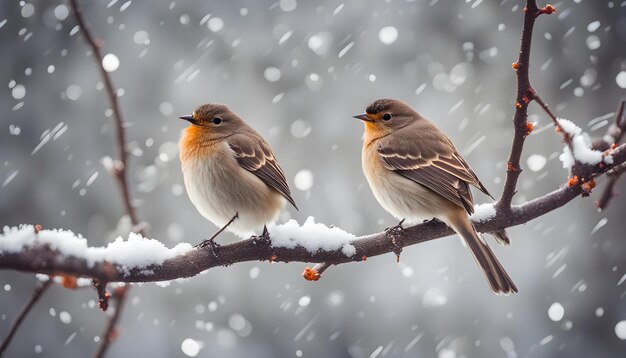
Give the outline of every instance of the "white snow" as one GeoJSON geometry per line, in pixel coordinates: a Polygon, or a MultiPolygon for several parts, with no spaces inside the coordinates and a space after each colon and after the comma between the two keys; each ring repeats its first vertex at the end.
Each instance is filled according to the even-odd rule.
{"type": "Polygon", "coordinates": [[[266,80],[270,82],[274,82],[278,81],[281,77],[281,72],[278,68],[274,67],[269,67],[264,70],[264,76],[266,80]]]}
{"type": "Polygon", "coordinates": [[[105,261],[123,266],[127,269],[140,268],[146,268],[152,265],[160,265],[166,260],[190,251],[194,247],[187,243],[181,243],[170,249],[157,240],[145,238],[138,234],[131,233],[126,241],[120,237],[106,246],[94,247],[89,247],[86,239],[68,230],[43,230],[36,234],[33,225],[23,225],[19,227],[11,227],[5,226],[0,237],[0,253],[15,253],[30,247],[47,244],[51,249],[59,251],[63,255],[85,259],[89,266],[105,261]]]}
{"type": "Polygon", "coordinates": [[[296,9],[297,5],[297,4],[296,0],[280,0],[279,3],[280,8],[285,12],[290,12],[296,9]]]}
{"type": "Polygon", "coordinates": [[[548,310],[548,315],[551,320],[555,322],[557,322],[561,320],[564,316],[565,310],[564,312],[564,308],[559,302],[555,302],[553,303],[552,303],[548,310]]]}
{"type": "Polygon", "coordinates": [[[577,135],[573,138],[572,142],[574,153],[574,158],[579,162],[586,164],[595,165],[603,161],[602,155],[603,153],[599,151],[590,148],[591,145],[590,140],[587,140],[588,137],[581,135],[577,135]]]}
{"type": "Polygon", "coordinates": [[[482,204],[478,204],[474,206],[474,213],[470,217],[473,221],[477,222],[481,222],[486,221],[496,216],[496,210],[494,205],[490,203],[484,203],[482,204]]]}
{"type": "Polygon", "coordinates": [[[69,10],[67,6],[62,4],[55,7],[53,12],[57,20],[62,21],[66,19],[69,15],[69,10]]]}
{"type": "Polygon", "coordinates": [[[588,24],[587,29],[589,32],[593,32],[597,30],[600,27],[601,23],[601,22],[596,20],[588,24]]]}
{"type": "Polygon", "coordinates": [[[592,144],[590,139],[587,133],[582,132],[582,129],[572,122],[566,119],[558,118],[557,121],[562,130],[570,136],[572,141],[573,154],[568,145],[564,147],[563,151],[559,156],[559,160],[563,163],[563,167],[569,169],[577,162],[590,165],[595,165],[603,162],[609,165],[613,163],[613,158],[609,155],[603,158],[603,152],[595,150],[591,148],[592,144]]]}
{"type": "Polygon", "coordinates": [[[591,35],[587,37],[586,41],[587,47],[591,50],[595,50],[601,47],[601,41],[599,37],[595,35],[591,35]]]}
{"type": "Polygon", "coordinates": [[[66,97],[71,100],[74,101],[78,100],[81,96],[82,94],[82,90],[80,86],[72,84],[73,85],[68,86],[65,92],[66,97]]]}
{"type": "Polygon", "coordinates": [[[622,71],[617,74],[615,79],[616,83],[620,88],[625,89],[626,89],[626,71],[622,71]]]}
{"type": "Polygon", "coordinates": [[[12,89],[12,97],[17,100],[19,100],[25,97],[26,93],[26,89],[23,85],[19,84],[16,84],[12,89]]]}
{"type": "Polygon", "coordinates": [[[622,320],[615,325],[615,333],[617,337],[621,340],[626,340],[626,320],[622,320]]]}
{"type": "Polygon", "coordinates": [[[422,301],[423,306],[427,308],[431,307],[435,307],[444,306],[447,302],[447,298],[442,289],[438,287],[431,287],[424,293],[422,301]]]}
{"type": "Polygon", "coordinates": [[[354,45],[354,41],[352,41],[346,45],[338,54],[338,58],[342,58],[354,45]]]}
{"type": "Polygon", "coordinates": [[[67,324],[71,323],[72,319],[71,314],[66,311],[61,311],[59,314],[59,318],[62,323],[67,324]]]}
{"type": "Polygon", "coordinates": [[[387,26],[382,28],[379,32],[379,39],[382,43],[386,45],[390,45],[392,44],[397,40],[398,36],[398,30],[393,26],[387,26]]]}
{"type": "Polygon", "coordinates": [[[181,344],[181,349],[185,355],[190,356],[188,357],[193,357],[197,356],[204,345],[202,342],[194,340],[195,339],[190,338],[186,338],[181,344]]]}
{"type": "Polygon", "coordinates": [[[120,63],[119,59],[116,55],[112,53],[107,53],[102,59],[102,65],[105,71],[108,72],[112,72],[116,71],[119,67],[120,63]]]}
{"type": "Polygon", "coordinates": [[[559,159],[562,163],[563,164],[563,168],[569,169],[570,168],[575,164],[575,160],[568,146],[563,147],[563,152],[559,155],[559,159]]]}
{"type": "Polygon", "coordinates": [[[527,164],[530,170],[534,172],[537,172],[544,168],[547,162],[547,158],[545,156],[537,154],[532,154],[534,155],[530,155],[527,159],[527,164]]]}
{"type": "Polygon", "coordinates": [[[602,317],[604,314],[604,308],[602,307],[598,307],[597,309],[596,307],[595,313],[596,317],[602,317]]]}
{"type": "Polygon", "coordinates": [[[328,32],[320,32],[309,37],[307,41],[307,45],[309,49],[310,49],[314,52],[319,55],[323,55],[327,53],[333,40],[332,34],[328,32]]]}
{"type": "Polygon", "coordinates": [[[222,30],[224,26],[224,22],[221,18],[217,17],[213,17],[208,20],[207,25],[209,29],[213,32],[218,32],[222,30]]]}
{"type": "Polygon", "coordinates": [[[283,225],[268,225],[268,230],[271,235],[271,240],[274,247],[294,248],[299,245],[304,248],[312,254],[322,251],[332,251],[340,249],[346,256],[351,257],[356,254],[356,248],[349,242],[356,238],[354,235],[336,227],[329,227],[320,223],[316,223],[313,217],[308,217],[301,227],[293,218],[283,225]]]}
{"type": "MultiPolygon", "coordinates": [[[[77,277],[76,280],[76,287],[88,287],[92,286],[92,280],[87,278],[81,277],[77,277]]],[[[37,274],[35,275],[38,280],[42,282],[46,282],[50,280],[51,276],[44,274],[37,274]]],[[[53,276],[53,282],[63,285],[64,281],[64,277],[62,276],[53,276]]],[[[119,283],[120,287],[124,285],[124,283],[119,283]]]]}
{"type": "MultiPolygon", "coordinates": [[[[146,269],[153,265],[161,265],[164,261],[186,253],[194,249],[190,243],[180,243],[172,248],[168,248],[160,241],[146,238],[138,234],[132,233],[125,239],[119,237],[106,246],[92,247],[88,246],[87,240],[80,235],[68,230],[42,230],[36,235],[33,225],[22,225],[18,227],[5,226],[0,234],[0,253],[16,253],[40,245],[47,245],[53,250],[59,251],[62,255],[84,259],[91,268],[97,263],[107,262],[123,266],[125,270],[138,269],[146,269]]],[[[336,227],[329,227],[323,224],[315,222],[313,217],[309,217],[301,227],[294,219],[282,225],[268,224],[273,246],[291,248],[301,246],[312,254],[321,251],[333,251],[341,249],[348,258],[356,255],[356,248],[350,243],[356,236],[336,227]]]]}
{"type": "Polygon", "coordinates": [[[574,136],[582,133],[582,131],[580,127],[579,127],[574,123],[573,122],[563,118],[557,118],[557,121],[559,125],[563,131],[571,136],[574,136]]]}
{"type": "Polygon", "coordinates": [[[313,174],[310,170],[306,169],[302,169],[296,173],[294,179],[294,183],[297,189],[304,191],[309,191],[312,187],[314,182],[314,178],[313,174]]]}
{"type": "Polygon", "coordinates": [[[311,301],[311,300],[310,296],[306,295],[304,296],[302,296],[298,301],[299,306],[303,306],[304,307],[309,305],[311,301]]]}

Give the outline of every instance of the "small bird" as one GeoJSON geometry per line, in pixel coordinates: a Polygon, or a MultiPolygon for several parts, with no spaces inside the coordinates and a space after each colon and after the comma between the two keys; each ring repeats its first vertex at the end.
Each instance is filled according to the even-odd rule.
{"type": "MultiPolygon", "coordinates": [[[[392,99],[378,99],[368,106],[365,113],[353,116],[363,121],[365,126],[362,151],[362,167],[371,189],[379,204],[397,219],[415,223],[435,218],[447,224],[462,238],[483,271],[493,291],[498,294],[517,293],[517,288],[484,240],[476,231],[467,215],[473,213],[473,199],[469,185],[474,186],[486,194],[491,196],[467,163],[458,152],[448,137],[432,123],[424,118],[404,102],[392,99]]],[[[501,239],[505,240],[506,235],[503,231],[501,239]]]]}
{"type": "Polygon", "coordinates": [[[203,247],[209,244],[214,248],[214,238],[226,228],[241,237],[246,237],[263,228],[263,235],[267,237],[266,224],[274,221],[287,201],[297,209],[284,174],[267,142],[251,127],[225,105],[215,104],[206,104],[198,107],[192,114],[178,117],[192,123],[183,132],[179,144],[184,182],[189,198],[202,216],[221,228],[214,236],[198,245],[203,247]]]}

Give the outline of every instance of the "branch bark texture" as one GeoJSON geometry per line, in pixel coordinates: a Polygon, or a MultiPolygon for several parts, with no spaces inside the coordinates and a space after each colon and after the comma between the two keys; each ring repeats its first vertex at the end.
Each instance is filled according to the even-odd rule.
{"type": "MultiPolygon", "coordinates": [[[[116,143],[117,161],[113,166],[113,173],[117,180],[126,214],[128,215],[133,226],[137,229],[139,222],[135,208],[132,204],[127,175],[128,154],[126,150],[126,135],[124,127],[124,122],[117,97],[117,92],[108,73],[106,71],[102,62],[103,58],[100,49],[100,43],[92,34],[85,20],[77,0],[70,0],[70,3],[74,17],[78,24],[85,40],[92,50],[94,59],[99,72],[105,86],[107,96],[113,112],[114,123],[116,130],[116,143]]],[[[127,295],[128,287],[120,287],[116,300],[116,311],[110,318],[94,357],[103,357],[106,353],[110,345],[113,341],[113,332],[121,314],[127,295]]],[[[100,282],[105,290],[108,281],[104,280],[100,282]]],[[[108,304],[105,298],[102,303],[105,308],[108,304]]],[[[143,234],[143,230],[138,231],[143,234]]]]}
{"type": "MultiPolygon", "coordinates": [[[[346,263],[360,261],[366,258],[394,252],[397,248],[385,232],[358,237],[350,243],[356,248],[356,254],[348,258],[341,250],[329,251],[319,251],[314,254],[299,246],[294,249],[273,247],[266,242],[253,238],[221,246],[216,257],[209,250],[198,248],[187,253],[165,261],[163,264],[139,270],[128,270],[124,267],[108,263],[101,263],[90,266],[82,259],[64,256],[46,246],[35,246],[26,251],[0,256],[0,269],[11,269],[21,271],[53,275],[60,274],[88,277],[105,282],[145,282],[162,281],[192,277],[205,270],[219,266],[226,266],[247,261],[309,262],[314,263],[328,262],[336,265],[346,263]]],[[[566,204],[583,193],[582,187],[564,185],[560,188],[521,205],[514,205],[507,209],[496,211],[496,215],[484,221],[473,222],[478,232],[492,232],[522,224],[548,213],[566,204]]],[[[443,223],[438,221],[432,221],[406,228],[406,236],[403,241],[404,247],[452,235],[453,231],[443,223]]],[[[610,167],[586,167],[586,175],[592,178],[602,175],[609,170],[626,162],[626,145],[622,145],[613,152],[614,164],[610,167]]]]}

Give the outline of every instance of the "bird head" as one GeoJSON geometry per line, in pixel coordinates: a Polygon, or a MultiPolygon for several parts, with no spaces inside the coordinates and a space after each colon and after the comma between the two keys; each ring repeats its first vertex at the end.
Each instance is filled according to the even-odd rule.
{"type": "Polygon", "coordinates": [[[217,138],[230,135],[240,129],[243,123],[242,119],[228,108],[227,106],[219,104],[204,104],[195,109],[192,114],[178,117],[191,123],[191,125],[187,130],[200,133],[204,135],[217,138]]]}
{"type": "Polygon", "coordinates": [[[409,105],[399,100],[391,99],[379,99],[369,105],[364,113],[352,116],[364,122],[367,135],[382,135],[391,133],[408,125],[421,118],[419,114],[412,109],[409,105]]]}

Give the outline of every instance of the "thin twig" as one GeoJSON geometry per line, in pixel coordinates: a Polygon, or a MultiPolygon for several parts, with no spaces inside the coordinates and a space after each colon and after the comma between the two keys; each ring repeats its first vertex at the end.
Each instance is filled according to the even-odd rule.
{"type": "Polygon", "coordinates": [[[502,194],[500,199],[497,204],[498,210],[510,210],[512,199],[516,192],[516,185],[521,172],[520,161],[524,143],[526,136],[530,133],[528,120],[528,104],[534,92],[531,86],[529,77],[530,55],[533,29],[536,17],[540,12],[535,0],[528,0],[525,10],[519,56],[517,62],[513,63],[513,67],[516,71],[517,83],[517,91],[514,118],[513,116],[514,134],[511,149],[507,163],[507,174],[502,194]]]}
{"type": "MultiPolygon", "coordinates": [[[[2,357],[9,344],[23,322],[25,318],[32,309],[43,296],[47,290],[48,286],[52,283],[52,279],[49,279],[44,285],[39,281],[31,293],[31,298],[27,304],[24,307],[22,311],[16,320],[13,324],[7,336],[3,341],[0,347],[0,357],[2,357]]],[[[37,235],[42,229],[41,225],[37,224],[33,226],[37,235]]]]}
{"type": "Polygon", "coordinates": [[[16,333],[18,329],[24,320],[31,310],[46,291],[52,283],[52,277],[48,281],[42,282],[38,282],[36,286],[32,291],[31,296],[29,300],[24,306],[19,314],[11,326],[7,335],[3,341],[0,347],[0,357],[2,357],[16,333]]]}
{"type": "Polygon", "coordinates": [[[101,343],[98,347],[96,353],[93,355],[96,357],[104,357],[108,349],[117,336],[116,325],[120,318],[128,292],[127,286],[122,287],[118,287],[115,291],[113,298],[115,302],[115,310],[112,315],[109,319],[106,327],[104,331],[105,335],[101,337],[101,343]]]}
{"type": "Polygon", "coordinates": [[[549,107],[541,98],[536,92],[533,92],[532,99],[539,104],[542,108],[548,115],[551,119],[556,129],[558,129],[562,136],[564,141],[573,153],[572,139],[569,133],[562,129],[558,122],[556,115],[551,111],[549,107]]]}
{"type": "Polygon", "coordinates": [[[616,177],[626,172],[626,163],[622,163],[616,166],[615,166],[607,172],[607,177],[612,178],[616,177]]]}
{"type": "Polygon", "coordinates": [[[318,281],[321,277],[322,273],[327,269],[334,264],[327,262],[317,263],[313,268],[307,266],[304,270],[302,274],[303,278],[307,280],[308,281],[318,281]]]}
{"type": "MultiPolygon", "coordinates": [[[[608,180],[599,199],[595,204],[599,211],[607,208],[612,198],[618,195],[615,190],[615,186],[620,178],[624,170],[615,167],[613,170],[609,171],[608,180]]],[[[626,100],[622,99],[617,110],[614,122],[607,130],[607,136],[613,139],[613,144],[620,143],[626,131],[626,118],[624,118],[624,113],[626,102],[626,100]]],[[[603,138],[595,143],[599,150],[606,150],[610,149],[611,142],[610,144],[603,138]]]]}
{"type": "Polygon", "coordinates": [[[117,178],[123,199],[125,211],[130,218],[132,224],[136,226],[139,222],[134,208],[131,201],[129,187],[127,181],[126,174],[128,153],[125,148],[126,138],[123,122],[124,123],[117,99],[116,91],[108,74],[104,68],[100,48],[100,42],[94,38],[84,19],[81,8],[79,6],[77,0],[70,0],[74,16],[85,39],[93,52],[93,57],[96,63],[102,79],[104,83],[107,95],[112,108],[117,140],[116,145],[117,159],[121,165],[114,166],[114,173],[117,178]]]}
{"type": "MultiPolygon", "coordinates": [[[[113,111],[113,116],[116,129],[117,147],[117,158],[119,165],[114,165],[114,174],[117,179],[121,193],[126,214],[128,215],[133,226],[137,227],[139,223],[135,209],[132,204],[128,182],[127,180],[128,154],[125,148],[126,143],[123,117],[120,110],[115,88],[113,85],[110,77],[104,68],[102,61],[102,56],[100,50],[100,43],[95,39],[85,21],[80,7],[77,0],[70,0],[70,4],[75,18],[86,41],[93,51],[93,56],[98,68],[101,77],[104,82],[108,98],[113,111]]],[[[95,357],[103,357],[113,339],[107,339],[111,337],[112,331],[114,329],[123,307],[128,287],[120,288],[122,292],[116,300],[116,312],[110,319],[103,335],[106,339],[102,339],[96,353],[95,357]]],[[[142,235],[144,230],[139,230],[142,235]]]]}

